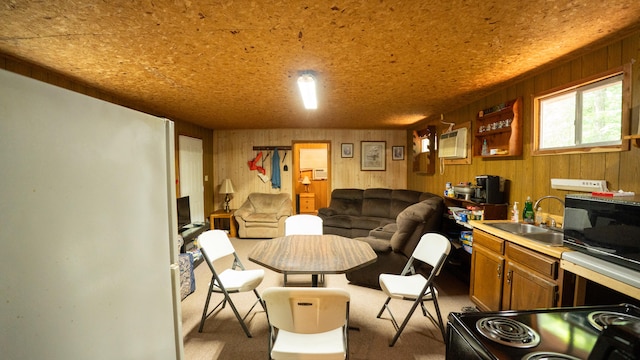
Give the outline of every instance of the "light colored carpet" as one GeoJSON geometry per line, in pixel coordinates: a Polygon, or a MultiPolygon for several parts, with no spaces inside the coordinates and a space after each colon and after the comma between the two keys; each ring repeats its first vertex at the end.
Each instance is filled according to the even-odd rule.
{"type": "MultiPolygon", "coordinates": [[[[346,289],[351,293],[350,320],[352,326],[359,327],[359,331],[352,330],[349,335],[350,359],[354,360],[367,359],[418,359],[427,360],[444,359],[445,345],[438,329],[418,309],[393,348],[388,345],[395,332],[387,312],[379,320],[376,316],[386,298],[382,291],[349,284],[345,275],[326,275],[325,287],[337,287],[346,289]]],[[[185,356],[189,360],[230,359],[236,360],[253,359],[268,359],[267,324],[266,315],[258,304],[246,320],[253,337],[247,338],[229,306],[207,318],[202,334],[198,332],[199,325],[211,275],[208,265],[202,263],[194,270],[197,283],[195,292],[182,301],[182,314],[185,356]]],[[[445,323],[449,312],[459,312],[463,307],[474,306],[469,299],[467,285],[444,268],[436,282],[439,293],[439,302],[445,323]]],[[[233,238],[232,242],[246,268],[262,268],[248,259],[247,255],[253,246],[260,240],[238,239],[233,238]]],[[[246,313],[255,299],[252,293],[232,294],[234,302],[242,315],[246,313]]],[[[263,283],[258,288],[259,292],[269,287],[283,285],[283,275],[266,269],[263,283]]],[[[410,301],[392,300],[390,305],[395,316],[401,321],[411,305],[410,301]]],[[[310,285],[310,276],[297,275],[289,278],[289,285],[310,285]]],[[[220,295],[214,294],[211,301],[213,306],[221,299],[220,295]]],[[[231,261],[221,260],[219,264],[230,267],[231,261]]],[[[434,314],[432,304],[428,302],[427,307],[434,314]]]]}

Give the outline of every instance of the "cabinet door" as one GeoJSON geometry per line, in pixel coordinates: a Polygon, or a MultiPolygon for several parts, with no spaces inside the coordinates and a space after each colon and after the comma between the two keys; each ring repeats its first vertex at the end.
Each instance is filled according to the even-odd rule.
{"type": "Polygon", "coordinates": [[[505,275],[505,279],[502,309],[507,310],[527,310],[541,308],[548,308],[556,306],[556,295],[558,291],[557,284],[553,281],[541,276],[522,265],[511,261],[507,261],[505,275]]]}
{"type": "Polygon", "coordinates": [[[470,298],[482,311],[500,311],[503,277],[504,257],[478,244],[474,240],[471,269],[470,292],[470,298]]]}

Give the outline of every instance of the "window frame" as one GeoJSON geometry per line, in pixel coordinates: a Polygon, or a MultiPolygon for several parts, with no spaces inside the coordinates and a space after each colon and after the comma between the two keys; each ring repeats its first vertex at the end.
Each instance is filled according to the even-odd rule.
{"type": "Polygon", "coordinates": [[[625,139],[625,135],[629,135],[631,107],[631,64],[627,64],[602,73],[589,77],[536,94],[532,96],[533,108],[532,120],[533,124],[532,139],[532,155],[545,155],[566,154],[585,153],[614,152],[625,151],[629,150],[629,140],[625,139]],[[621,109],[622,113],[621,126],[621,143],[609,145],[578,145],[570,147],[561,148],[545,149],[540,148],[541,135],[540,112],[541,101],[549,98],[580,89],[586,89],[593,84],[606,79],[615,77],[622,74],[622,105],[621,109]]]}

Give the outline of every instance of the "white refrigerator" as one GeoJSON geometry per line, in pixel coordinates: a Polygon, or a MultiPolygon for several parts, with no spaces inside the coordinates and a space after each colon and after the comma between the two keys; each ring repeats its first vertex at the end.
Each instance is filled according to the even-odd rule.
{"type": "Polygon", "coordinates": [[[175,187],[173,122],[60,88],[0,69],[0,351],[2,359],[181,359],[184,355],[180,306],[175,187]]]}

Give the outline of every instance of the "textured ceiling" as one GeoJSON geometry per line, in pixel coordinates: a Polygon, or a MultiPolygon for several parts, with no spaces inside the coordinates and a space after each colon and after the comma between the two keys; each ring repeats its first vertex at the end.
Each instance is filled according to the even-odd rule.
{"type": "Polygon", "coordinates": [[[471,102],[501,87],[505,82],[582,53],[640,29],[640,0],[532,0],[528,1],[480,0],[402,1],[394,0],[360,1],[263,1],[161,0],[99,0],[89,1],[3,0],[0,6],[0,52],[43,66],[97,88],[120,99],[123,104],[160,116],[187,121],[214,129],[257,128],[403,128],[422,119],[471,102]],[[311,111],[304,110],[296,86],[296,76],[303,70],[314,70],[319,83],[319,109],[311,111]]]}

